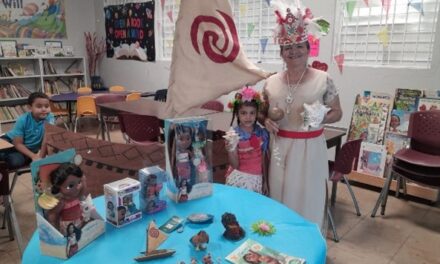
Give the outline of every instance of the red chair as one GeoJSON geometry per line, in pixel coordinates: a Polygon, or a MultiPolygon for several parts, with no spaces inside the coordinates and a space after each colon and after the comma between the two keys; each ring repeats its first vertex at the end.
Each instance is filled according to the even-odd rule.
{"type": "MultiPolygon", "coordinates": [[[[358,158],[362,141],[362,139],[357,139],[345,143],[337,154],[334,162],[329,162],[330,178],[329,178],[332,183],[332,190],[330,206],[333,207],[335,203],[336,197],[337,183],[343,179],[348,189],[351,196],[358,216],[361,215],[357,201],[348,179],[346,175],[352,172],[354,165],[358,158]]],[[[335,241],[338,242],[339,240],[336,229],[330,209],[327,210],[335,241]]]]}
{"type": "MultiPolygon", "coordinates": [[[[104,103],[119,102],[125,101],[125,95],[119,94],[102,94],[104,95],[100,95],[95,98],[95,102],[97,105],[97,110],[100,117],[101,118],[103,118],[104,128],[101,127],[101,121],[100,123],[97,134],[96,138],[98,138],[102,128],[106,133],[109,141],[111,141],[108,126],[106,125],[110,124],[112,125],[116,124],[119,124],[117,116],[104,116],[100,115],[100,110],[98,104],[104,103]]],[[[102,139],[105,140],[105,138],[102,139]]]]}
{"type": "Polygon", "coordinates": [[[375,217],[377,210],[381,203],[381,215],[384,215],[389,190],[391,182],[394,176],[402,177],[411,181],[414,181],[423,185],[440,188],[440,111],[435,110],[433,111],[423,111],[412,113],[410,116],[408,131],[408,135],[410,138],[410,147],[400,150],[394,154],[391,170],[384,185],[371,215],[371,217],[375,217]]]}
{"type": "Polygon", "coordinates": [[[147,116],[130,113],[119,113],[118,117],[120,122],[121,131],[127,143],[132,143],[144,145],[148,145],[152,143],[160,141],[160,121],[157,117],[151,116],[147,116]]]}
{"type": "Polygon", "coordinates": [[[206,109],[212,110],[220,112],[223,112],[224,110],[224,106],[221,102],[214,100],[212,100],[202,105],[201,108],[206,109]]]}

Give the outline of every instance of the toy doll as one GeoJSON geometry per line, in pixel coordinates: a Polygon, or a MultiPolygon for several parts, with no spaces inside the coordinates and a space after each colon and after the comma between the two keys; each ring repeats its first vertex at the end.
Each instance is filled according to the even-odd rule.
{"type": "Polygon", "coordinates": [[[78,250],[78,241],[80,240],[81,236],[81,230],[76,227],[75,226],[73,223],[71,223],[67,226],[66,231],[67,244],[66,247],[66,253],[67,257],[70,257],[74,255],[78,250]]]}
{"type": "Polygon", "coordinates": [[[203,230],[200,231],[190,239],[191,244],[194,246],[197,251],[206,249],[206,244],[209,243],[209,235],[203,230]]]}
{"type": "Polygon", "coordinates": [[[177,183],[183,179],[187,180],[191,180],[192,172],[192,168],[193,150],[192,146],[193,138],[193,133],[191,128],[183,125],[176,125],[175,130],[175,142],[171,149],[174,150],[170,154],[173,167],[173,175],[177,183]]]}
{"type": "Polygon", "coordinates": [[[145,183],[145,189],[144,198],[146,201],[147,212],[151,213],[159,211],[165,207],[166,203],[166,202],[159,199],[159,195],[162,188],[163,187],[161,183],[157,183],[157,176],[154,174],[150,174],[145,183]]]}
{"type": "Polygon", "coordinates": [[[82,212],[82,217],[84,222],[86,223],[92,220],[91,213],[92,215],[92,212],[95,208],[92,201],[91,196],[88,196],[86,200],[80,201],[80,205],[82,212]]]}
{"type": "Polygon", "coordinates": [[[86,189],[85,178],[81,169],[77,165],[70,163],[63,163],[56,169],[50,173],[50,180],[52,185],[51,190],[51,194],[58,198],[58,203],[52,208],[47,210],[46,215],[48,221],[64,235],[67,233],[67,226],[72,223],[78,228],[81,228],[83,224],[82,211],[80,205],[80,200],[84,200],[86,196],[86,189]]]}
{"type": "Polygon", "coordinates": [[[133,201],[133,195],[131,194],[129,194],[123,197],[123,205],[128,209],[128,213],[129,215],[134,214],[139,211],[138,210],[136,207],[135,203],[133,201]]]}
{"type": "Polygon", "coordinates": [[[224,213],[222,216],[222,223],[226,230],[223,234],[223,235],[226,239],[236,241],[242,239],[245,235],[245,231],[241,228],[236,219],[235,215],[230,213],[224,213]]]}

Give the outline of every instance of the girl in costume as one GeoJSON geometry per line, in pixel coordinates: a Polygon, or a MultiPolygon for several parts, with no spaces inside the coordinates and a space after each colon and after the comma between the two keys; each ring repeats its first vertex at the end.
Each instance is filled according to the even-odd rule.
{"type": "Polygon", "coordinates": [[[193,144],[193,133],[192,128],[188,127],[188,126],[176,124],[173,132],[175,133],[175,140],[170,141],[175,141],[170,149],[174,150],[170,153],[173,170],[173,174],[176,182],[180,182],[184,179],[191,182],[192,172],[192,161],[194,156],[193,151],[192,142],[193,144]]]}
{"type": "Polygon", "coordinates": [[[237,118],[237,125],[225,136],[230,166],[226,174],[226,184],[229,185],[243,188],[268,195],[269,194],[267,174],[267,169],[269,136],[267,131],[256,123],[258,111],[261,104],[261,98],[260,94],[250,87],[244,87],[242,91],[236,94],[233,102],[228,104],[233,110],[233,117],[231,123],[231,127],[236,116],[237,118]]]}

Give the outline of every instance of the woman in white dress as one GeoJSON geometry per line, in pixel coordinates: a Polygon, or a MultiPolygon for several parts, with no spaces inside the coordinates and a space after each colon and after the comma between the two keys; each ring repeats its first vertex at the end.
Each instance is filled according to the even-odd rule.
{"type": "Polygon", "coordinates": [[[325,211],[326,184],[328,177],[328,167],[326,143],[323,133],[323,125],[339,121],[342,116],[338,93],[329,75],[325,72],[308,67],[308,57],[310,49],[307,37],[307,18],[312,17],[309,9],[302,9],[295,6],[288,6],[283,10],[279,10],[277,14],[280,30],[278,30],[277,40],[280,47],[280,54],[287,67],[285,71],[273,75],[267,79],[264,90],[265,99],[269,103],[265,113],[284,111],[283,119],[276,121],[266,117],[263,122],[268,131],[277,136],[272,137],[271,152],[271,159],[269,173],[270,196],[286,205],[309,220],[317,224],[323,230],[325,211]],[[313,110],[305,111],[304,104],[313,105],[313,110]],[[292,14],[291,10],[295,10],[292,14]]]}

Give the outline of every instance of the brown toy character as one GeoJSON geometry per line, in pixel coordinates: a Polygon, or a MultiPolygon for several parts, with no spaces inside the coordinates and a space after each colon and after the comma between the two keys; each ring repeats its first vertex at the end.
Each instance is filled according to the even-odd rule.
{"type": "Polygon", "coordinates": [[[206,244],[209,243],[209,235],[203,230],[200,231],[190,239],[191,244],[194,246],[197,251],[200,250],[205,250],[206,248],[206,244]]]}
{"type": "Polygon", "coordinates": [[[227,239],[235,241],[242,239],[245,235],[245,231],[241,228],[236,219],[235,215],[230,213],[224,213],[222,216],[222,223],[226,230],[223,234],[223,236],[227,239]]]}

